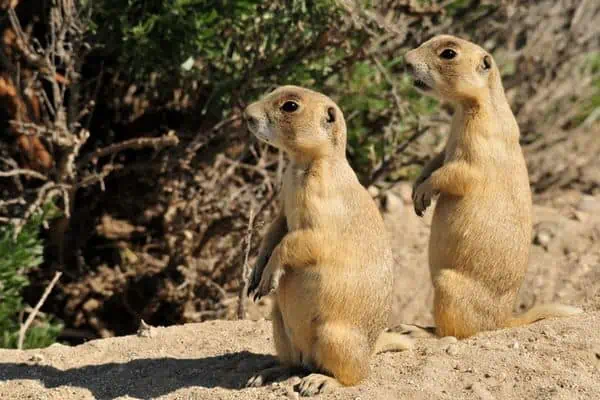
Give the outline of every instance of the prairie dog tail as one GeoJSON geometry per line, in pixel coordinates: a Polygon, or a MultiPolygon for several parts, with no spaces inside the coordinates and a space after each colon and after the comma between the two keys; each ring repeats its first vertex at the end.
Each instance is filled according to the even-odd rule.
{"type": "Polygon", "coordinates": [[[413,340],[407,336],[403,334],[394,332],[383,331],[377,340],[374,353],[379,353],[395,351],[401,351],[411,349],[413,346],[413,340]]]}
{"type": "Polygon", "coordinates": [[[516,327],[529,324],[544,319],[556,317],[564,317],[579,314],[584,311],[576,307],[564,305],[556,303],[550,303],[548,304],[542,304],[534,306],[527,311],[519,315],[515,316],[509,319],[507,327],[516,327]]]}

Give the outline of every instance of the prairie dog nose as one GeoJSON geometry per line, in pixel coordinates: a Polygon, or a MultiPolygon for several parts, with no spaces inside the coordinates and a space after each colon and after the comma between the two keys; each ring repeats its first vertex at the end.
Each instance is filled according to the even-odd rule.
{"type": "Polygon", "coordinates": [[[249,129],[255,129],[258,125],[258,119],[248,113],[247,109],[245,109],[242,116],[246,123],[249,129]]]}
{"type": "Polygon", "coordinates": [[[412,50],[405,54],[404,59],[406,66],[407,71],[412,75],[415,71],[415,61],[414,59],[412,50]]]}

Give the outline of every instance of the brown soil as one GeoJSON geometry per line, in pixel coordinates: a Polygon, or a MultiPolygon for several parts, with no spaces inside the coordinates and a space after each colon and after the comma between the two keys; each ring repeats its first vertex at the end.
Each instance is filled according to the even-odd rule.
{"type": "MultiPolygon", "coordinates": [[[[523,399],[600,399],[600,201],[600,197],[585,196],[577,192],[565,192],[553,199],[553,206],[535,205],[535,225],[530,270],[519,299],[518,309],[526,308],[537,302],[558,301],[583,307],[586,312],[578,317],[538,322],[528,327],[484,333],[463,341],[419,339],[414,350],[378,355],[372,361],[372,374],[364,384],[320,396],[324,399],[523,399]]],[[[54,345],[46,349],[25,351],[0,350],[0,399],[89,399],[135,398],[188,399],[265,399],[287,397],[296,398],[293,388],[298,378],[257,389],[241,389],[246,380],[259,368],[274,359],[270,324],[263,320],[269,305],[267,300],[259,305],[248,304],[248,315],[257,321],[217,321],[145,330],[138,335],[97,340],[75,347],[54,345]]],[[[408,200],[409,186],[401,185],[387,199],[385,217],[395,248],[398,269],[395,302],[391,323],[409,323],[428,324],[432,322],[430,310],[432,294],[426,262],[426,249],[429,220],[415,217],[408,200]]]]}

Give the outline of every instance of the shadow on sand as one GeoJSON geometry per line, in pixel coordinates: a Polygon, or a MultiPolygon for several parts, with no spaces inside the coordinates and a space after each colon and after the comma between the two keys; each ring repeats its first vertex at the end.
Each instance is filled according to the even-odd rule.
{"type": "Polygon", "coordinates": [[[146,399],[164,395],[185,387],[198,387],[211,388],[220,387],[228,389],[242,389],[249,378],[259,370],[275,363],[276,359],[270,355],[258,354],[245,351],[216,356],[196,359],[163,358],[149,359],[138,359],[123,363],[111,363],[87,366],[65,370],[60,370],[50,366],[36,365],[24,363],[0,363],[0,381],[17,380],[38,380],[47,388],[54,388],[62,386],[88,388],[97,399],[113,398],[126,395],[146,399]]]}

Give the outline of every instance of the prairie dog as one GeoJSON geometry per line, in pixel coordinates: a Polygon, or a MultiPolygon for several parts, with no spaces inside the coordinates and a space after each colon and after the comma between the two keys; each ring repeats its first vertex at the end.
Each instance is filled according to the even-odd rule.
{"type": "Polygon", "coordinates": [[[532,202],[527,168],[519,142],[519,128],[505,96],[499,70],[491,55],[475,44],[449,35],[439,35],[404,55],[407,66],[414,78],[415,86],[422,92],[453,104],[454,111],[449,138],[443,152],[433,158],[416,181],[413,193],[415,211],[420,217],[429,205],[433,196],[439,194],[432,222],[429,249],[430,273],[435,290],[434,303],[434,315],[437,335],[464,338],[481,331],[527,324],[546,318],[571,315],[582,311],[576,308],[557,304],[539,305],[519,316],[512,316],[517,294],[527,270],[532,227],[532,202]]]}
{"type": "Polygon", "coordinates": [[[280,202],[281,210],[261,243],[257,264],[254,268],[248,292],[256,298],[274,292],[272,319],[275,346],[280,365],[261,371],[247,382],[247,386],[259,386],[268,381],[289,377],[299,369],[314,372],[302,379],[298,387],[300,394],[309,396],[342,385],[356,385],[368,375],[370,356],[376,352],[410,348],[411,340],[397,333],[384,332],[392,302],[393,259],[381,215],[370,195],[360,183],[346,158],[346,127],[342,110],[325,95],[298,86],[282,86],[246,108],[244,114],[249,130],[261,140],[286,152],[291,161],[284,175],[280,202]]]}

